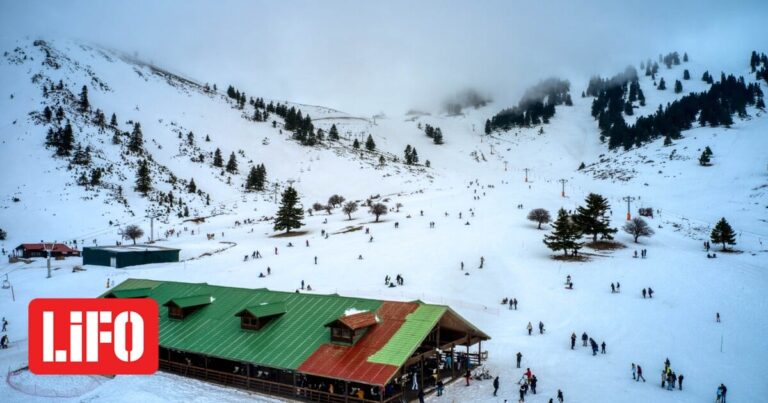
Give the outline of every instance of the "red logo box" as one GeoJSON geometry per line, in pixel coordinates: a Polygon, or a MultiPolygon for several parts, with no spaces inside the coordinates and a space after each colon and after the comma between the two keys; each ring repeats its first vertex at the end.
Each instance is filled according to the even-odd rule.
{"type": "Polygon", "coordinates": [[[85,299],[34,299],[28,307],[29,321],[29,368],[33,374],[152,374],[158,369],[159,332],[158,304],[151,298],[133,299],[85,299]]]}

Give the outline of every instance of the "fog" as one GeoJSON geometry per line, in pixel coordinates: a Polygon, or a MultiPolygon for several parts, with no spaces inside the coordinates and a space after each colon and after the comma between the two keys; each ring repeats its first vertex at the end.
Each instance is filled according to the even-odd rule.
{"type": "Polygon", "coordinates": [[[768,1],[598,1],[397,1],[375,2],[347,1],[48,1],[0,1],[0,36],[4,39],[23,38],[74,39],[121,50],[185,76],[224,87],[230,83],[254,96],[328,106],[356,114],[399,113],[412,108],[436,112],[467,88],[509,106],[516,104],[526,87],[552,75],[570,80],[574,91],[584,87],[590,74],[613,75],[627,66],[672,50],[687,51],[693,60],[707,60],[713,71],[734,66],[734,61],[747,65],[750,50],[768,51],[768,1]]]}

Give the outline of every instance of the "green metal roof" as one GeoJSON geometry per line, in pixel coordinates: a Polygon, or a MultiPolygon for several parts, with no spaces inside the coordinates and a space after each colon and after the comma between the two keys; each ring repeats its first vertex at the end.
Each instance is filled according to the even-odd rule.
{"type": "Polygon", "coordinates": [[[214,297],[209,294],[203,294],[201,295],[196,295],[179,298],[174,298],[168,301],[163,305],[171,304],[171,303],[181,308],[195,307],[197,306],[208,305],[214,301],[214,297]]]}
{"type": "MultiPolygon", "coordinates": [[[[322,325],[339,317],[349,308],[374,311],[381,305],[381,301],[346,297],[271,291],[264,289],[248,289],[176,282],[158,282],[149,295],[159,303],[160,343],[164,347],[279,368],[296,369],[303,362],[321,345],[330,341],[329,330],[322,325]],[[233,317],[247,307],[254,307],[264,303],[285,302],[286,313],[275,319],[259,331],[241,330],[240,321],[233,317]],[[168,318],[168,308],[163,305],[171,300],[189,296],[198,296],[203,294],[212,296],[214,301],[181,321],[168,318]]],[[[146,284],[145,280],[129,279],[116,286],[113,290],[141,288],[146,284]]]]}
{"type": "Polygon", "coordinates": [[[268,303],[262,303],[258,305],[246,307],[243,311],[240,312],[246,311],[256,318],[263,318],[281,314],[284,314],[286,311],[286,305],[284,301],[268,303]]]}
{"type": "Polygon", "coordinates": [[[114,290],[106,294],[112,296],[116,298],[135,298],[146,297],[151,293],[151,288],[147,287],[148,288],[124,289],[118,290],[114,290]]]}
{"type": "Polygon", "coordinates": [[[384,346],[384,347],[368,358],[369,362],[399,366],[407,360],[419,346],[426,336],[437,323],[448,308],[444,306],[422,304],[413,312],[407,316],[405,322],[388,342],[384,346]]]}

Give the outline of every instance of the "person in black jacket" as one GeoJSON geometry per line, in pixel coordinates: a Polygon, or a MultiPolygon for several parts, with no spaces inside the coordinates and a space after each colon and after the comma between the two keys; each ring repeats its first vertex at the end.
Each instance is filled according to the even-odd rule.
{"type": "Polygon", "coordinates": [[[536,375],[533,375],[530,382],[530,386],[533,393],[534,394],[536,394],[537,379],[536,375]]]}
{"type": "Polygon", "coordinates": [[[519,351],[516,355],[516,360],[517,368],[520,368],[521,361],[522,357],[522,355],[519,351]]]}
{"type": "Polygon", "coordinates": [[[558,389],[557,398],[560,403],[563,403],[564,400],[562,391],[558,389]]]}
{"type": "Polygon", "coordinates": [[[577,338],[575,334],[576,333],[572,333],[571,338],[571,349],[573,350],[575,346],[576,338],[577,338]]]}
{"type": "Polygon", "coordinates": [[[496,396],[499,386],[499,378],[498,376],[494,378],[493,385],[494,390],[493,392],[493,396],[496,396]]]}
{"type": "Polygon", "coordinates": [[[523,383],[520,387],[519,391],[520,401],[523,402],[525,401],[525,396],[528,387],[526,383],[523,383]]]}
{"type": "Polygon", "coordinates": [[[684,378],[683,374],[679,374],[681,375],[678,375],[678,387],[682,392],[682,386],[684,378]]]}

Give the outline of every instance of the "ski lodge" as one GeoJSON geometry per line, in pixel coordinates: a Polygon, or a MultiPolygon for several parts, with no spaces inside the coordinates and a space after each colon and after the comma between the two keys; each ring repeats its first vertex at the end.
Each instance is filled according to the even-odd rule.
{"type": "Polygon", "coordinates": [[[80,251],[76,249],[71,248],[67,245],[62,243],[24,243],[15,248],[15,256],[24,258],[43,257],[47,257],[47,248],[51,249],[51,257],[56,258],[62,258],[70,256],[80,256],[80,251]]]}
{"type": "Polygon", "coordinates": [[[152,245],[123,245],[119,246],[110,246],[88,247],[83,248],[83,265],[91,265],[108,266],[118,268],[129,266],[157,263],[179,262],[179,249],[169,248],[152,245]]]}
{"type": "Polygon", "coordinates": [[[482,342],[491,338],[447,306],[427,304],[420,301],[406,302],[384,301],[340,296],[271,291],[265,288],[250,289],[179,282],[127,279],[100,297],[107,298],[153,298],[159,305],[160,331],[159,368],[163,371],[219,384],[300,401],[345,402],[395,402],[416,399],[420,388],[429,393],[440,379],[445,384],[459,378],[486,358],[487,352],[482,352],[482,342]]]}

